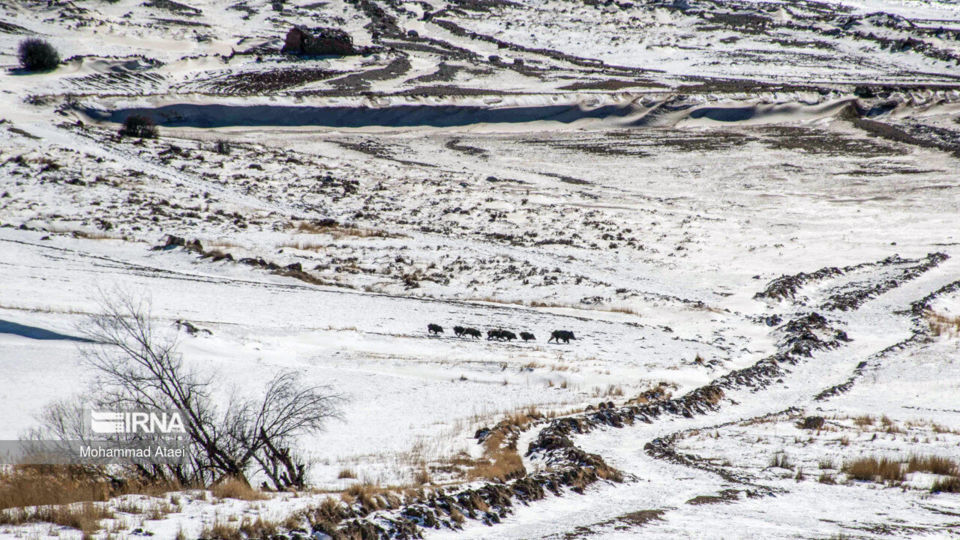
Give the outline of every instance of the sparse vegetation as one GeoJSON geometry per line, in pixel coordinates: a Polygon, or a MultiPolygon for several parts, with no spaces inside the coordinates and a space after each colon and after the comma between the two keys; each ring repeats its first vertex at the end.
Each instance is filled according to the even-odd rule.
{"type": "Polygon", "coordinates": [[[16,508],[0,511],[0,525],[19,525],[29,523],[50,523],[79,530],[87,537],[100,529],[101,520],[114,518],[114,514],[100,503],[88,502],[63,505],[39,506],[24,508],[16,508]]]}
{"type": "Polygon", "coordinates": [[[56,49],[49,43],[43,39],[35,38],[29,38],[24,40],[19,44],[18,51],[18,57],[21,67],[27,71],[34,72],[49,71],[54,69],[60,64],[60,56],[56,49]]]}
{"type": "Polygon", "coordinates": [[[935,336],[942,336],[955,337],[960,336],[960,316],[951,316],[937,313],[930,311],[925,311],[924,316],[929,326],[931,334],[935,336]]]}
{"type": "Polygon", "coordinates": [[[772,468],[793,469],[793,465],[788,458],[785,453],[781,452],[777,452],[771,459],[769,465],[772,468]]]}

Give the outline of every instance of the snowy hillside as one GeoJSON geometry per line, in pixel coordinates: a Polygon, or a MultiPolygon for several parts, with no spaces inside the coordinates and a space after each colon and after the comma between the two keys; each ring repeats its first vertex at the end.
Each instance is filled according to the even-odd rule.
{"type": "MultiPolygon", "coordinates": [[[[150,301],[153,327],[176,340],[186,366],[212,381],[216,402],[260,393],[267,380],[286,369],[343,397],[341,416],[295,443],[310,465],[304,490],[229,493],[221,485],[104,493],[75,520],[13,500],[15,466],[0,465],[0,538],[190,538],[960,538],[960,5],[951,1],[491,0],[0,0],[0,441],[18,439],[39,425],[44,408],[97,385],[81,336],[105,295],[128,294],[150,301]],[[293,27],[345,30],[358,54],[310,56],[279,52],[293,27]],[[63,62],[46,73],[21,70],[16,49],[29,36],[55,46],[63,62]],[[117,130],[137,114],[156,122],[158,138],[121,137],[117,130]],[[488,330],[534,333],[534,339],[488,339],[488,330]],[[454,335],[456,325],[480,330],[480,338],[454,335]],[[574,333],[574,340],[549,339],[557,329],[574,333]]],[[[254,489],[266,479],[250,470],[254,489]]]]}

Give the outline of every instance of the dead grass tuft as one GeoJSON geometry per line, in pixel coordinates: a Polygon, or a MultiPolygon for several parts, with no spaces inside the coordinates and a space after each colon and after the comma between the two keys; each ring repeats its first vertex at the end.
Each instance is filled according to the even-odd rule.
{"type": "Polygon", "coordinates": [[[350,504],[357,503],[372,511],[390,508],[392,506],[391,497],[384,496],[385,494],[389,495],[391,490],[369,481],[365,481],[351,486],[341,494],[341,500],[349,505],[350,504]]]}
{"type": "Polygon", "coordinates": [[[864,457],[845,463],[843,467],[843,471],[850,478],[855,480],[870,481],[895,482],[902,482],[904,478],[903,468],[901,463],[890,458],[864,457]]]}
{"type": "Polygon", "coordinates": [[[219,499],[228,498],[249,501],[266,500],[267,496],[253,488],[241,480],[231,478],[211,487],[211,493],[214,497],[219,499]]]}
{"type": "Polygon", "coordinates": [[[952,459],[938,456],[919,456],[913,455],[908,459],[907,466],[907,472],[923,472],[940,475],[949,476],[960,476],[960,465],[952,459]]]}

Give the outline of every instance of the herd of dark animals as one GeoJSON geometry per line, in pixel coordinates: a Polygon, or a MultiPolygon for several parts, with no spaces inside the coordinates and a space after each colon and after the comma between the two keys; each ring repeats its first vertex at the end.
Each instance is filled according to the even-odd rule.
{"type": "MultiPolygon", "coordinates": [[[[497,329],[487,330],[487,340],[512,341],[518,338],[517,334],[509,330],[497,329]]],[[[472,337],[475,339],[480,339],[482,333],[477,329],[468,327],[456,326],[452,329],[457,337],[472,337]]],[[[552,341],[568,343],[572,340],[576,339],[572,331],[562,330],[556,330],[552,332],[548,343],[552,341]]],[[[430,323],[428,326],[428,333],[432,335],[437,335],[445,331],[440,325],[430,323]]],[[[524,331],[519,333],[519,338],[526,342],[536,340],[534,333],[524,331]]]]}

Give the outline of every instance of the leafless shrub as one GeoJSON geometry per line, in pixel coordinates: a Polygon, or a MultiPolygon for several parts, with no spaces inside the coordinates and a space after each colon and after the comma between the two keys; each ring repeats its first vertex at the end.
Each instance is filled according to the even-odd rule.
{"type": "Polygon", "coordinates": [[[180,483],[210,485],[231,477],[245,484],[250,467],[258,466],[278,490],[303,487],[306,465],[291,450],[292,442],[300,435],[320,431],[327,420],[338,416],[340,399],[329,387],[304,385],[296,372],[280,372],[268,382],[261,400],[233,396],[225,407],[218,408],[213,401],[213,376],[204,376],[187,366],[178,352],[176,337],[165,338],[154,333],[147,302],[119,293],[112,298],[102,295],[101,313],[91,316],[80,331],[94,344],[85,349],[85,361],[97,374],[97,394],[91,397],[98,406],[143,409],[179,409],[184,415],[185,428],[192,445],[191,462],[181,465],[156,465],[152,470],[140,466],[139,475],[152,479],[173,478],[180,483]]]}

